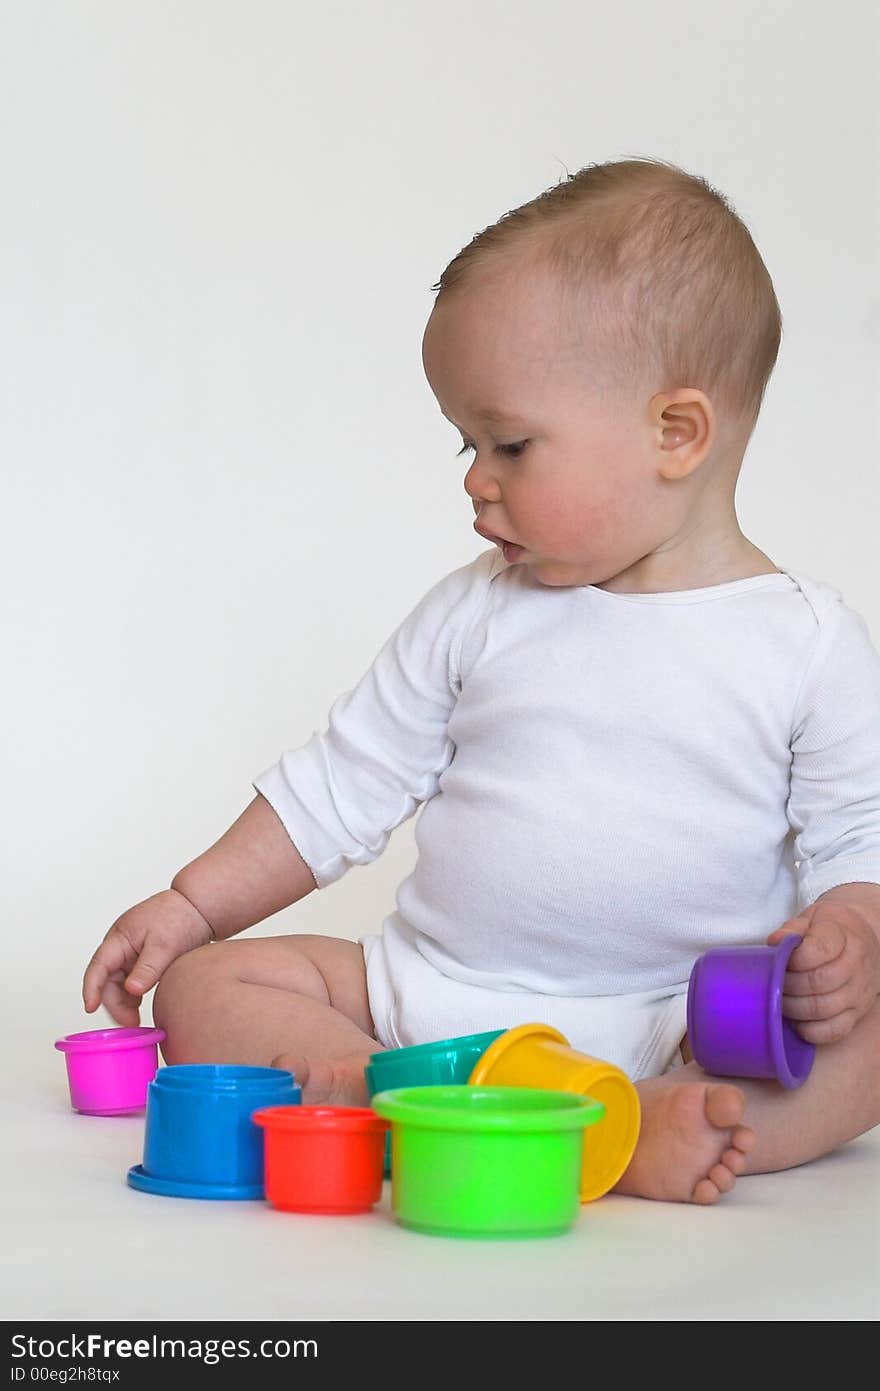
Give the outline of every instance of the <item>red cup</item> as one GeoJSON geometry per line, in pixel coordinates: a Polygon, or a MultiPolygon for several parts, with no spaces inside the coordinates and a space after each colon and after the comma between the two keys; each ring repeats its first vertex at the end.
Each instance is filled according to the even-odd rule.
{"type": "Polygon", "coordinates": [[[271,1205],[285,1211],[330,1215],[368,1212],[381,1196],[384,1165],[385,1136],[390,1124],[369,1108],[297,1105],[267,1107],[252,1113],[252,1121],[264,1129],[265,1195],[271,1205]]]}

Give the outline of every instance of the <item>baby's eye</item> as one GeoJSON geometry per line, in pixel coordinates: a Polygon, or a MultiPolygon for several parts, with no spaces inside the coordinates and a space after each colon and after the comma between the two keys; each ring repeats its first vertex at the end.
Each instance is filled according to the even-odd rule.
{"type": "MultiPolygon", "coordinates": [[[[500,445],[496,446],[497,451],[512,459],[516,459],[520,458],[530,441],[527,440],[506,445],[500,445]]],[[[458,451],[458,457],[474,448],[473,444],[469,442],[465,442],[461,450],[458,451]]]]}

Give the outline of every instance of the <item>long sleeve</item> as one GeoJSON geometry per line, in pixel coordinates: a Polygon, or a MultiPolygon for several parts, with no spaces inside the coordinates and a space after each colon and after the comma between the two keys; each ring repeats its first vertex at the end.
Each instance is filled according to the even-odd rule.
{"type": "Polygon", "coordinates": [[[801,686],[794,717],[791,748],[792,757],[788,819],[795,834],[794,853],[798,866],[798,912],[813,903],[822,893],[844,883],[860,881],[880,883],[880,655],[874,647],[863,618],[844,604],[837,592],[825,612],[801,686]]]}
{"type": "Polygon", "coordinates": [[[287,752],[252,784],[270,802],[321,888],[333,882],[354,865],[368,864],[383,852],[391,832],[438,792],[439,780],[455,752],[447,726],[460,689],[458,657],[462,640],[497,568],[494,548],[444,577],[430,589],[389,638],[357,686],[338,697],[330,709],[326,731],[316,732],[304,747],[287,752]]]}

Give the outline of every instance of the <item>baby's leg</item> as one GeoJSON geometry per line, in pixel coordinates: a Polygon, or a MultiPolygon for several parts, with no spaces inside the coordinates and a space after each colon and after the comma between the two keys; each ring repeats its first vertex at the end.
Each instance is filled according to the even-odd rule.
{"type": "Polygon", "coordinates": [[[338,1104],[366,1104],[367,1094],[363,1071],[370,1055],[382,1049],[376,1039],[367,996],[365,963],[362,946],[349,940],[304,934],[213,943],[181,955],[164,974],[156,990],[153,1013],[156,1024],[167,1032],[162,1054],[169,1064],[210,1062],[289,1067],[303,1087],[303,1101],[312,1104],[326,1100],[338,1104]]]}
{"type": "Polygon", "coordinates": [[[880,1001],[842,1041],[817,1047],[813,1069],[803,1086],[788,1091],[775,1082],[755,1079],[720,1079],[705,1073],[694,1060],[670,1073],[637,1083],[644,1121],[633,1159],[615,1191],[658,1199],[712,1203],[733,1186],[738,1175],[775,1171],[799,1165],[828,1153],[880,1123],[880,1001]]]}

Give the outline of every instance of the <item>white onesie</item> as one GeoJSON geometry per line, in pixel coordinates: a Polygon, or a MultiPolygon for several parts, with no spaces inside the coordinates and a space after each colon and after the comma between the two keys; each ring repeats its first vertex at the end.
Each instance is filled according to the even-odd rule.
{"type": "Polygon", "coordinates": [[[785,571],[695,590],[618,595],[594,586],[546,587],[491,548],[436,583],[391,635],[360,682],[333,703],[326,728],[260,775],[253,785],[272,805],[321,888],[382,853],[392,830],[423,806],[416,828],[418,859],[379,935],[364,937],[369,997],[378,1040],[389,1048],[529,1021],[555,1024],[582,1050],[618,1063],[635,1078],[674,1066],[684,1029],[687,982],[696,957],[717,945],[757,943],[832,886],[854,881],[880,882],[880,660],[863,619],[828,585],[785,571]]]}

